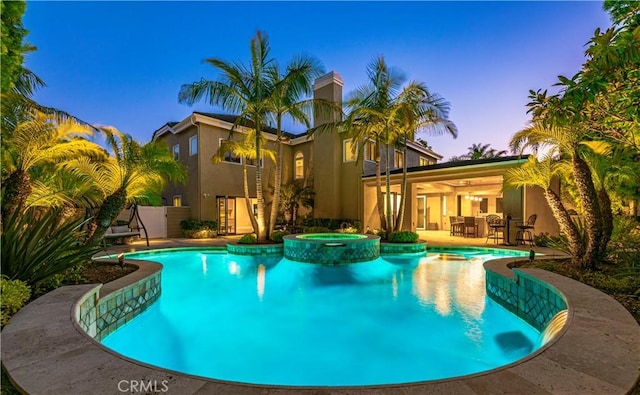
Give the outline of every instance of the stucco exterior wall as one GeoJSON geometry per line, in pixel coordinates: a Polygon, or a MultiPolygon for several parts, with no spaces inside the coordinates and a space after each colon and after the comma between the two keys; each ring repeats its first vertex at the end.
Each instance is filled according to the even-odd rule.
{"type": "MultiPolygon", "coordinates": [[[[559,226],[545,198],[543,189],[539,187],[527,187],[525,191],[525,221],[531,214],[536,214],[537,218],[535,224],[534,234],[548,233],[555,235],[559,233],[559,226]]],[[[558,179],[555,179],[552,183],[551,189],[559,194],[560,183],[558,179]]]]}

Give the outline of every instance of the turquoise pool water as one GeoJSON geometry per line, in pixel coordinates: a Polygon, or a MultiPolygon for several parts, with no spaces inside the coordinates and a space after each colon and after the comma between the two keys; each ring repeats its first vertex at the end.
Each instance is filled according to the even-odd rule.
{"type": "Polygon", "coordinates": [[[102,341],[104,345],[128,357],[168,369],[211,378],[256,384],[338,386],[404,383],[466,375],[499,367],[526,356],[538,347],[539,332],[486,297],[483,262],[496,255],[471,250],[439,251],[420,257],[385,256],[374,261],[341,266],[326,266],[294,262],[279,258],[259,258],[229,255],[225,252],[205,251],[200,250],[128,255],[161,262],[164,266],[162,277],[162,296],[152,307],[102,341]],[[468,259],[442,259],[442,253],[456,254],[468,259]]]}

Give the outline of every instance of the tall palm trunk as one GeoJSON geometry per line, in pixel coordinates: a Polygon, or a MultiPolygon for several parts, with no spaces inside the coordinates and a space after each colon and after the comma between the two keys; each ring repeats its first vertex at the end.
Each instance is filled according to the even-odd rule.
{"type": "Polygon", "coordinates": [[[403,138],[403,169],[401,187],[401,193],[400,200],[399,211],[396,223],[395,230],[398,231],[402,230],[403,224],[406,201],[407,177],[407,141],[406,134],[403,138]]]}
{"type": "Polygon", "coordinates": [[[107,229],[113,221],[125,207],[126,203],[126,190],[122,187],[105,198],[96,215],[88,225],[87,240],[86,244],[99,243],[102,239],[107,229]]]}
{"type": "Polygon", "coordinates": [[[581,234],[572,219],[570,215],[564,206],[559,196],[552,189],[545,189],[544,194],[550,208],[559,225],[561,233],[565,235],[568,239],[571,256],[571,261],[573,266],[577,267],[582,265],[582,257],[584,253],[584,247],[581,234]]]}
{"type": "Polygon", "coordinates": [[[269,236],[272,234],[274,229],[280,204],[280,198],[282,179],[283,155],[283,151],[281,139],[281,117],[278,113],[277,120],[277,159],[275,175],[274,190],[270,215],[269,226],[269,236]]]}
{"type": "Polygon", "coordinates": [[[600,238],[599,249],[599,259],[603,259],[606,257],[607,247],[612,235],[613,227],[613,216],[610,197],[607,191],[603,188],[599,190],[597,194],[602,216],[602,237],[600,238]]]}
{"type": "Polygon", "coordinates": [[[244,193],[247,211],[252,225],[252,227],[255,233],[258,234],[258,224],[254,214],[249,192],[248,179],[248,175],[247,171],[246,160],[242,162],[243,175],[243,179],[244,193]]]}
{"type": "Polygon", "coordinates": [[[392,220],[392,207],[390,185],[390,170],[389,135],[389,131],[386,127],[385,134],[385,150],[386,156],[385,171],[386,179],[385,177],[386,185],[386,196],[387,200],[386,205],[386,217],[387,223],[386,225],[387,239],[392,229],[393,225],[392,220]]]}
{"type": "Polygon", "coordinates": [[[256,159],[258,163],[256,167],[256,181],[257,211],[257,228],[258,226],[257,236],[258,242],[264,242],[267,238],[265,222],[265,213],[263,189],[262,174],[261,166],[258,165],[261,157],[261,132],[262,120],[260,117],[256,117],[255,121],[256,133],[256,139],[255,143],[256,151],[256,159]]]}
{"type": "Polygon", "coordinates": [[[29,173],[22,170],[17,170],[11,173],[4,183],[4,187],[5,189],[1,208],[2,218],[7,218],[17,210],[23,207],[32,190],[29,173]]]}
{"type": "MultiPolygon", "coordinates": [[[[384,204],[383,196],[381,188],[381,171],[380,156],[378,151],[378,157],[375,163],[376,165],[376,186],[377,206],[380,222],[381,229],[385,231],[387,230],[386,223],[384,204]]],[[[378,149],[381,150],[381,145],[378,145],[378,149]]]]}
{"type": "Polygon", "coordinates": [[[600,247],[600,243],[602,236],[602,216],[596,190],[593,181],[591,172],[587,163],[574,151],[572,158],[572,164],[575,182],[583,205],[586,229],[587,243],[583,258],[583,266],[590,268],[594,268],[599,258],[600,247]]]}

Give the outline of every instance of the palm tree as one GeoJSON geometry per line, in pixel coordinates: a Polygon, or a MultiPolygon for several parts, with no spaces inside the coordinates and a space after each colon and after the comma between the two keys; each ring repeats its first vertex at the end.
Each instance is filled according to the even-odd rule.
{"type": "Polygon", "coordinates": [[[129,135],[124,134],[112,127],[100,127],[106,137],[106,141],[113,155],[98,162],[81,158],[66,163],[65,167],[75,174],[91,181],[96,189],[102,194],[103,198],[96,214],[88,225],[87,243],[92,243],[101,240],[107,229],[125,207],[128,202],[155,202],[159,201],[159,195],[167,181],[176,182],[185,182],[187,176],[186,169],[179,163],[174,160],[172,154],[163,142],[152,141],[142,146],[129,135]]]}
{"type": "Polygon", "coordinates": [[[496,151],[494,148],[490,148],[490,144],[473,143],[471,147],[468,147],[469,152],[465,156],[466,158],[471,160],[482,159],[488,159],[492,158],[505,156],[508,152],[505,150],[496,151]]]}
{"type": "Polygon", "coordinates": [[[311,95],[314,80],[324,74],[324,69],[318,61],[312,57],[300,56],[289,63],[283,75],[278,67],[269,68],[270,78],[274,91],[270,101],[270,112],[275,116],[277,144],[277,155],[273,197],[271,208],[268,234],[273,233],[280,204],[280,192],[282,184],[283,158],[282,139],[282,120],[284,116],[288,116],[295,121],[305,125],[307,129],[311,127],[310,116],[310,111],[313,107],[317,111],[321,111],[327,108],[332,108],[335,104],[316,99],[303,100],[303,97],[311,95]]]}
{"type": "MultiPolygon", "coordinates": [[[[428,132],[436,134],[449,134],[456,138],[458,133],[456,125],[448,119],[449,103],[437,94],[429,92],[428,88],[422,83],[413,82],[407,86],[399,96],[396,105],[396,133],[399,137],[399,142],[403,149],[404,158],[407,158],[407,142],[414,140],[417,132],[428,132]]],[[[406,201],[407,171],[407,161],[404,159],[401,189],[401,195],[398,216],[394,230],[398,231],[402,229],[404,217],[404,212],[406,201]]]]}
{"type": "Polygon", "coordinates": [[[299,179],[297,180],[293,180],[282,186],[282,193],[281,206],[285,216],[285,220],[295,226],[298,216],[298,210],[300,206],[311,208],[314,206],[314,191],[310,187],[306,185],[306,180],[304,181],[299,179]]]}
{"type": "Polygon", "coordinates": [[[391,222],[392,217],[390,187],[390,159],[389,146],[395,140],[393,124],[395,112],[393,106],[396,99],[399,94],[406,79],[402,72],[394,68],[389,68],[382,56],[378,56],[367,67],[368,83],[356,89],[345,102],[348,109],[348,114],[344,122],[344,128],[358,146],[364,146],[368,140],[374,141],[380,150],[385,149],[386,196],[387,194],[386,214],[383,204],[381,185],[380,155],[378,152],[375,159],[376,167],[376,184],[378,212],[382,228],[390,233],[392,227],[391,222]]]}
{"type": "Polygon", "coordinates": [[[603,223],[602,214],[590,167],[583,157],[591,151],[597,154],[603,152],[607,144],[601,141],[587,141],[585,134],[575,127],[563,127],[547,124],[541,120],[533,123],[528,127],[518,132],[513,136],[510,144],[514,152],[522,151],[527,146],[550,146],[571,164],[573,178],[578,191],[584,212],[587,240],[583,258],[584,266],[593,267],[602,256],[600,254],[602,250],[600,243],[603,233],[603,223]]]}
{"type": "Polygon", "coordinates": [[[70,119],[63,121],[57,120],[54,116],[35,111],[32,118],[18,123],[13,131],[3,136],[2,153],[2,182],[3,186],[2,207],[2,216],[5,217],[14,211],[23,208],[33,190],[31,172],[46,164],[57,164],[83,156],[97,158],[105,155],[103,148],[83,137],[92,135],[93,131],[90,127],[78,123],[70,119]]]}
{"type": "MultiPolygon", "coordinates": [[[[214,81],[202,80],[194,83],[182,85],[179,95],[179,102],[191,105],[204,99],[212,105],[218,105],[226,110],[239,115],[237,122],[244,119],[251,120],[253,128],[258,131],[255,137],[255,145],[256,157],[260,157],[262,149],[261,134],[266,121],[270,119],[273,103],[274,82],[272,76],[277,73],[274,69],[278,67],[273,59],[269,57],[270,49],[267,36],[258,31],[250,44],[251,61],[248,65],[225,61],[217,58],[212,58],[205,60],[222,73],[221,79],[214,81]]],[[[257,219],[257,237],[259,242],[266,242],[267,235],[263,189],[262,170],[258,165],[256,171],[257,219]]]]}
{"type": "Polygon", "coordinates": [[[562,202],[561,198],[551,189],[551,183],[553,178],[570,171],[570,166],[565,162],[559,161],[553,157],[553,151],[551,151],[539,162],[535,156],[530,156],[527,163],[520,167],[508,170],[504,178],[508,184],[519,187],[530,186],[537,186],[543,189],[545,198],[555,217],[558,222],[561,231],[567,238],[571,255],[571,261],[574,266],[583,266],[584,245],[580,231],[562,202]]]}
{"type": "MultiPolygon", "coordinates": [[[[230,139],[223,141],[218,150],[211,160],[213,164],[220,163],[229,154],[241,158],[243,176],[244,194],[247,212],[250,218],[254,232],[257,234],[259,229],[255,215],[253,215],[253,208],[251,203],[248,184],[247,167],[247,160],[255,160],[257,168],[261,166],[256,156],[255,141],[256,129],[249,129],[248,133],[244,135],[242,142],[234,141],[230,139]]],[[[267,156],[270,160],[275,161],[275,154],[272,150],[262,149],[262,155],[267,156]]],[[[264,135],[261,138],[264,145],[264,135]]]]}

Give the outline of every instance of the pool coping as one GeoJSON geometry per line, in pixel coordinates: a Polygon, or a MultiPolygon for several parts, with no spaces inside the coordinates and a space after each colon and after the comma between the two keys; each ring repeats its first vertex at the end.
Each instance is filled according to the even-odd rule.
{"type": "MultiPolygon", "coordinates": [[[[140,280],[136,272],[103,286],[98,284],[61,287],[37,299],[19,311],[2,331],[2,361],[13,384],[23,392],[31,394],[84,393],[109,394],[129,391],[133,382],[153,386],[152,392],[175,394],[383,394],[410,394],[453,393],[460,394],[513,393],[625,394],[631,390],[638,379],[640,368],[640,327],[628,311],[610,296],[574,280],[539,269],[518,269],[551,285],[564,295],[569,305],[568,321],[561,333],[540,349],[526,358],[494,370],[456,378],[405,384],[356,387],[289,387],[245,384],[203,378],[154,367],[122,356],[103,346],[80,328],[74,316],[76,303],[99,286],[106,292],[140,280]]],[[[509,257],[485,262],[485,268],[511,278],[513,273],[507,266],[523,258],[509,257]]],[[[150,270],[151,263],[141,261],[141,269],[150,270]]]]}

